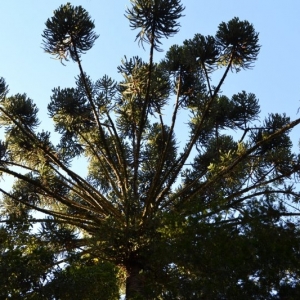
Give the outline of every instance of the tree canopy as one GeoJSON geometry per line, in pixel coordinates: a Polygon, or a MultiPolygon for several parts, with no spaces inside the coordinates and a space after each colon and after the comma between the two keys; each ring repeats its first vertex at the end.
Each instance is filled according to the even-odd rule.
{"type": "Polygon", "coordinates": [[[185,9],[180,0],[131,0],[131,6],[124,12],[131,29],[138,30],[135,41],[150,53],[148,62],[137,56],[128,59],[126,55],[117,69],[122,79],[117,81],[104,74],[98,79],[92,79],[83,67],[83,57],[93,46],[99,36],[89,13],[82,6],[61,5],[46,22],[42,37],[44,50],[65,65],[69,60],[78,65],[79,72],[73,88],[54,87],[47,109],[60,139],[56,146],[51,140],[51,132],[40,129],[37,105],[25,94],[10,95],[4,77],[0,81],[0,123],[5,135],[0,144],[0,176],[13,176],[15,180],[10,190],[1,185],[1,248],[0,265],[7,275],[0,278],[0,296],[6,299],[117,299],[123,292],[128,299],[294,299],[300,297],[299,280],[299,190],[300,157],[288,134],[300,123],[300,119],[292,120],[284,114],[271,114],[261,120],[258,98],[253,93],[239,90],[233,95],[224,95],[221,89],[230,73],[245,71],[253,67],[260,51],[259,36],[252,24],[237,17],[220,24],[215,35],[204,36],[200,33],[178,45],[171,46],[161,61],[155,62],[155,51],[162,51],[163,39],[176,35],[185,9]],[[85,159],[88,176],[84,177],[72,169],[72,162],[79,157],[85,159]],[[186,119],[182,125],[178,115],[184,115],[186,119]],[[215,73],[221,74],[220,80],[216,80],[215,73]]]}

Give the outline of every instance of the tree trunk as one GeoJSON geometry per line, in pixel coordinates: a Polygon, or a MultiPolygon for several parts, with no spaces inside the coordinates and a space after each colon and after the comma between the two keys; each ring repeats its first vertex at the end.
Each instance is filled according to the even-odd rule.
{"type": "Polygon", "coordinates": [[[139,262],[132,260],[131,260],[127,263],[126,268],[127,272],[126,285],[126,300],[143,300],[147,299],[144,288],[144,277],[142,273],[142,266],[139,262]]]}

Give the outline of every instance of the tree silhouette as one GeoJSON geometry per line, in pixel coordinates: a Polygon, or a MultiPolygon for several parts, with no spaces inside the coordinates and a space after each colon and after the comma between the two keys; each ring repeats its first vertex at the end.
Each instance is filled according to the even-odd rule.
{"type": "MultiPolygon", "coordinates": [[[[125,274],[126,299],[221,299],[245,297],[271,299],[275,295],[297,294],[299,271],[299,230],[296,205],[300,196],[293,181],[298,181],[300,166],[299,155],[292,152],[292,143],[289,137],[289,131],[300,123],[300,118],[292,122],[286,115],[270,114],[264,122],[259,122],[259,105],[255,95],[241,91],[230,98],[222,94],[221,88],[230,71],[236,72],[252,68],[259,53],[258,34],[251,23],[236,18],[220,24],[215,37],[198,34],[179,45],[173,45],[159,63],[154,62],[154,52],[162,50],[162,39],[170,37],[179,31],[179,18],[183,16],[184,8],[179,0],[131,0],[131,7],[125,12],[131,28],[139,31],[135,39],[145,48],[149,46],[149,62],[144,62],[140,57],[124,58],[117,71],[124,77],[120,83],[105,75],[94,82],[83,70],[81,56],[91,49],[98,37],[90,16],[81,6],[75,7],[68,3],[59,7],[47,21],[43,36],[43,49],[63,62],[69,59],[78,64],[79,70],[75,88],[54,88],[48,110],[61,139],[58,145],[51,143],[51,132],[39,131],[38,109],[32,100],[24,94],[9,96],[4,78],[0,82],[0,122],[5,131],[5,140],[0,143],[0,170],[2,175],[8,174],[16,179],[11,191],[2,188],[2,229],[23,224],[41,224],[39,232],[33,234],[35,247],[42,247],[48,256],[47,272],[53,276],[45,279],[45,284],[27,290],[33,295],[38,289],[45,294],[74,300],[72,295],[58,292],[58,285],[69,286],[68,276],[87,278],[88,271],[93,275],[90,298],[98,293],[100,298],[117,299],[114,287],[118,282],[117,277],[125,274]],[[72,170],[72,160],[77,157],[86,157],[88,173],[86,178],[72,170]],[[178,114],[187,112],[186,124],[180,124],[186,132],[185,140],[178,140],[178,114]],[[103,286],[96,290],[96,279],[111,281],[111,294],[103,295],[103,286]],[[213,85],[212,74],[217,70],[224,70],[221,80],[213,85]],[[57,269],[59,253],[69,268],[57,269]],[[172,115],[169,123],[165,114],[172,115]],[[32,212],[42,213],[40,218],[32,212]]],[[[74,295],[83,295],[86,287],[74,284],[74,295]]]]}

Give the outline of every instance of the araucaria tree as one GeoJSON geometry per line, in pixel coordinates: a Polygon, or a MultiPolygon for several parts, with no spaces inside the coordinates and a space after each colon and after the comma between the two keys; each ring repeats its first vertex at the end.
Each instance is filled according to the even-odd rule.
{"type": "Polygon", "coordinates": [[[8,298],[16,294],[30,299],[79,299],[118,299],[122,285],[127,299],[261,299],[296,299],[299,295],[299,231],[297,203],[300,201],[296,183],[299,178],[300,162],[298,154],[293,153],[289,133],[300,121],[291,121],[286,115],[270,114],[265,120],[259,121],[259,105],[255,94],[239,91],[230,98],[222,94],[221,88],[230,73],[247,70],[253,66],[260,49],[258,34],[251,23],[235,18],[219,25],[215,37],[198,34],[179,45],[172,46],[160,62],[155,62],[155,51],[161,51],[163,38],[168,38],[178,33],[184,8],[180,0],[131,0],[131,6],[125,11],[131,28],[138,31],[136,39],[143,49],[149,49],[149,61],[144,61],[139,57],[125,58],[117,70],[123,78],[119,83],[105,75],[96,81],[89,77],[82,67],[82,55],[91,49],[98,37],[94,30],[94,24],[89,15],[81,6],[75,7],[70,4],[60,6],[48,20],[43,35],[43,49],[63,63],[68,60],[78,64],[79,71],[75,88],[54,88],[48,110],[61,141],[56,146],[51,141],[50,132],[39,130],[38,109],[32,100],[24,94],[9,96],[5,80],[1,79],[0,117],[1,125],[5,130],[5,140],[0,143],[0,172],[15,177],[14,186],[8,191],[2,186],[1,268],[6,268],[7,280],[3,279],[1,295],[8,298]],[[72,160],[77,157],[85,157],[88,174],[85,178],[72,170],[72,160]],[[221,76],[219,81],[213,82],[216,69],[221,76]],[[30,225],[41,223],[40,229],[30,230],[30,225]],[[184,123],[180,124],[178,114],[186,116],[184,123]]]}

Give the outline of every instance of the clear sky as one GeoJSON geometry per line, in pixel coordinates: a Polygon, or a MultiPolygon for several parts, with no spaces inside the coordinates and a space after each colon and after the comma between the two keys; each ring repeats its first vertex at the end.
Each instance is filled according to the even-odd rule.
{"type": "MultiPolygon", "coordinates": [[[[300,106],[300,86],[299,82],[300,58],[300,0],[254,0],[250,1],[236,0],[182,0],[183,5],[187,7],[181,20],[181,30],[177,35],[163,42],[163,48],[166,52],[172,44],[181,44],[184,39],[193,38],[194,34],[214,35],[220,22],[229,20],[236,16],[243,20],[248,20],[260,34],[261,51],[253,70],[242,71],[236,74],[232,72],[222,88],[224,94],[229,96],[242,90],[255,93],[260,102],[262,115],[266,116],[268,112],[285,112],[293,119],[300,117],[297,111],[300,106]]],[[[53,10],[66,3],[59,0],[1,0],[0,19],[1,28],[0,33],[0,76],[4,77],[10,88],[10,94],[25,93],[36,102],[41,112],[42,126],[45,130],[51,130],[52,125],[51,121],[47,121],[47,114],[46,107],[49,102],[52,88],[59,86],[64,87],[70,87],[74,85],[74,77],[78,75],[77,65],[71,62],[67,63],[65,67],[58,61],[50,59],[50,55],[44,53],[41,47],[42,39],[41,35],[45,27],[44,22],[53,15],[53,10]]],[[[148,52],[139,47],[134,41],[136,33],[130,30],[128,21],[124,16],[126,6],[130,6],[130,0],[76,0],[70,2],[74,5],[82,5],[90,14],[96,25],[95,30],[100,36],[92,50],[82,57],[82,63],[85,71],[95,80],[106,74],[114,78],[119,78],[116,69],[124,55],[128,57],[139,55],[147,59],[148,52]]],[[[293,135],[294,142],[298,143],[300,129],[296,129],[293,135]]],[[[164,53],[159,53],[154,55],[157,62],[163,57],[164,53]]]]}

